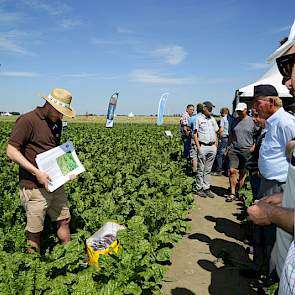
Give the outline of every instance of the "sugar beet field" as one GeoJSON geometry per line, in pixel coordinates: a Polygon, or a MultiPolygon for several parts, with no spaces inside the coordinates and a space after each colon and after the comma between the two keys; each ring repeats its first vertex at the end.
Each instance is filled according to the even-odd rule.
{"type": "Polygon", "coordinates": [[[181,147],[178,135],[178,127],[174,125],[161,127],[141,124],[118,124],[112,129],[107,129],[101,124],[70,124],[68,131],[63,134],[62,143],[69,139],[74,143],[78,156],[86,170],[73,182],[66,184],[70,204],[72,241],[65,246],[60,245],[55,235],[54,224],[46,220],[41,254],[26,254],[25,219],[25,212],[20,202],[18,188],[17,165],[9,162],[6,156],[6,144],[14,122],[0,122],[0,286],[1,294],[160,294],[160,284],[167,266],[173,245],[186,230],[187,224],[185,220],[188,210],[192,207],[193,199],[191,192],[193,180],[184,174],[184,163],[181,157],[181,147]],[[114,221],[127,227],[119,233],[120,249],[118,253],[100,257],[101,269],[85,264],[85,240],[108,221],[114,221]],[[164,137],[164,132],[167,128],[175,134],[173,138],[164,137]]]}

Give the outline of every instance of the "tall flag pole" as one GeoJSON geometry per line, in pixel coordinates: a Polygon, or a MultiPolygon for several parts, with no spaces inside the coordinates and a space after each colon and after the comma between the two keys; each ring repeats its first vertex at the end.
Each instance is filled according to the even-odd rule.
{"type": "Polygon", "coordinates": [[[113,126],[114,120],[113,122],[114,116],[114,115],[117,103],[119,93],[114,93],[111,97],[109,102],[107,114],[106,127],[108,128],[112,128],[113,126]]]}
{"type": "Polygon", "coordinates": [[[169,93],[163,93],[161,96],[161,97],[159,101],[158,109],[157,120],[157,125],[159,126],[163,124],[163,120],[165,109],[167,98],[168,100],[169,93]]]}

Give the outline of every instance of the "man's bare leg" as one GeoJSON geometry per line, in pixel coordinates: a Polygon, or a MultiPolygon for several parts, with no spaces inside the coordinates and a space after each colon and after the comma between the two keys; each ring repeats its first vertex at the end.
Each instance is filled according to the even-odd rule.
{"type": "Polygon", "coordinates": [[[71,237],[70,233],[69,222],[70,221],[69,218],[63,220],[57,221],[57,235],[60,240],[63,244],[65,244],[69,242],[71,237]]]}
{"type": "Polygon", "coordinates": [[[247,173],[246,171],[240,170],[239,173],[239,189],[241,189],[244,185],[247,174],[247,173]]]}
{"type": "Polygon", "coordinates": [[[41,237],[42,232],[35,233],[27,232],[27,243],[32,247],[28,249],[27,250],[28,253],[32,253],[35,252],[35,248],[39,253],[40,249],[41,237]]]}
{"type": "Polygon", "coordinates": [[[236,191],[234,190],[236,190],[237,180],[237,176],[238,170],[234,168],[230,168],[229,173],[229,177],[230,189],[230,193],[233,195],[235,195],[236,191]]]}

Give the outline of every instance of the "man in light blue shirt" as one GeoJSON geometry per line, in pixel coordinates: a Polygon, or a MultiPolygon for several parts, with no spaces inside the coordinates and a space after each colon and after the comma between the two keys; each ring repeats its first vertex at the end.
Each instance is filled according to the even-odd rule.
{"type": "MultiPolygon", "coordinates": [[[[293,140],[286,145],[286,152],[291,158],[291,163],[290,165],[285,189],[283,194],[277,194],[271,195],[256,203],[248,209],[248,213],[251,220],[256,224],[263,225],[273,223],[278,224],[276,242],[272,255],[278,275],[281,279],[280,284],[279,294],[294,294],[295,271],[294,238],[294,209],[289,209],[295,207],[295,198],[294,194],[295,188],[295,153],[294,149],[295,145],[295,141],[293,140]],[[268,221],[266,223],[264,217],[267,217],[268,221]],[[283,270],[283,265],[286,258],[286,261],[283,270]],[[292,246],[290,248],[289,247],[293,240],[292,246]],[[288,257],[287,255],[288,249],[289,249],[288,257]]],[[[283,77],[282,83],[290,90],[290,94],[295,98],[295,35],[272,54],[271,59],[275,58],[279,70],[283,77]]],[[[292,28],[295,29],[295,21],[292,28]]],[[[293,122],[291,127],[294,129],[293,122]]]]}
{"type": "Polygon", "coordinates": [[[282,102],[278,96],[263,96],[263,87],[272,85],[259,85],[255,87],[256,93],[254,105],[260,116],[266,119],[266,133],[265,138],[260,150],[258,164],[260,172],[265,179],[282,183],[286,182],[289,164],[285,151],[285,147],[289,140],[295,138],[295,117],[284,110],[282,106],[282,102]]]}
{"type": "MultiPolygon", "coordinates": [[[[285,150],[285,146],[291,139],[295,138],[295,117],[291,115],[283,109],[281,100],[278,96],[276,89],[271,85],[258,85],[254,87],[254,108],[262,118],[266,119],[265,136],[264,142],[262,143],[259,154],[258,166],[261,174],[261,181],[258,199],[277,193],[283,193],[284,191],[288,172],[289,164],[285,150]]],[[[261,241],[264,241],[261,245],[261,253],[254,253],[254,256],[261,257],[264,252],[267,266],[270,262],[271,252],[276,239],[276,228],[274,224],[262,228],[261,232],[262,234],[261,241]]]]}
{"type": "Polygon", "coordinates": [[[290,114],[283,109],[283,107],[279,107],[277,111],[266,120],[266,134],[264,143],[260,149],[259,162],[259,168],[262,175],[267,179],[272,180],[276,180],[279,182],[285,182],[287,177],[288,170],[289,164],[287,160],[285,150],[285,146],[289,140],[295,137],[295,117],[290,114]]]}
{"type": "Polygon", "coordinates": [[[222,117],[220,121],[220,127],[219,132],[220,136],[220,140],[217,151],[216,160],[216,172],[212,173],[212,175],[219,176],[223,175],[222,174],[224,162],[224,158],[225,151],[228,145],[229,133],[229,121],[228,119],[230,115],[229,113],[229,109],[227,107],[223,107],[220,111],[220,113],[222,117]]]}

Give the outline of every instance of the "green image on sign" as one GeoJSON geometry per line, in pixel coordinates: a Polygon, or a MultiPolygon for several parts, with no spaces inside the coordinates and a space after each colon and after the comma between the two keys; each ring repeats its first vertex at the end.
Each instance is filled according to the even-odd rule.
{"type": "Polygon", "coordinates": [[[66,175],[77,168],[78,168],[78,166],[71,153],[72,152],[68,152],[62,155],[57,158],[57,163],[61,171],[64,176],[66,175]]]}

